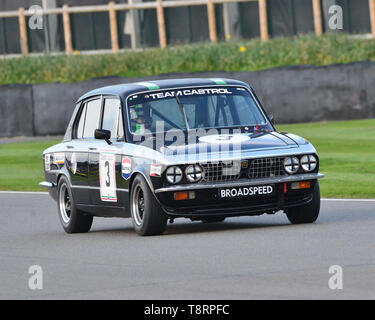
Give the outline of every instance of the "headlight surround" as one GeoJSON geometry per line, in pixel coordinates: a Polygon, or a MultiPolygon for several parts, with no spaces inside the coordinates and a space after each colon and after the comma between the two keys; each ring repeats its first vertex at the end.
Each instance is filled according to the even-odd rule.
{"type": "Polygon", "coordinates": [[[315,170],[318,162],[316,157],[313,155],[304,155],[301,159],[301,165],[302,169],[306,172],[311,172],[315,170]]]}
{"type": "Polygon", "coordinates": [[[169,167],[166,171],[166,178],[169,183],[174,184],[180,183],[183,177],[183,173],[181,169],[177,166],[171,166],[173,167],[169,167]]]}
{"type": "Polygon", "coordinates": [[[204,172],[201,166],[195,164],[193,165],[189,165],[185,170],[185,175],[189,182],[197,182],[201,180],[204,175],[204,172]]]}
{"type": "Polygon", "coordinates": [[[289,174],[293,174],[297,173],[300,167],[300,163],[298,158],[296,157],[288,157],[284,159],[284,170],[289,174]]]}

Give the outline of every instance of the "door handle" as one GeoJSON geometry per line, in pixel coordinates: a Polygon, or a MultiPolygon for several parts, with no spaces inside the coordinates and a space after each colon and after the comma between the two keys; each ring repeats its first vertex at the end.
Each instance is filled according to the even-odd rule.
{"type": "Polygon", "coordinates": [[[65,146],[69,149],[73,149],[75,147],[73,146],[65,146]]]}
{"type": "Polygon", "coordinates": [[[93,147],[89,147],[89,150],[97,150],[97,148],[93,147]]]}

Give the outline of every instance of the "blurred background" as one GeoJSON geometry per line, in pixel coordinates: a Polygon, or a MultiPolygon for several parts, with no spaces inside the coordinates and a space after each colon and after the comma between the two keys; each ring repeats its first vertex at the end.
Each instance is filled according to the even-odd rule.
{"type": "MultiPolygon", "coordinates": [[[[108,10],[108,0],[1,0],[0,5],[0,29],[0,54],[20,54],[22,50],[19,39],[20,35],[18,12],[10,13],[21,8],[28,9],[33,6],[37,5],[45,9],[61,8],[65,5],[76,7],[83,6],[87,7],[70,14],[71,40],[73,48],[80,51],[93,50],[108,50],[112,49],[110,24],[108,10]]],[[[210,34],[206,1],[166,1],[168,7],[164,8],[166,43],[170,45],[195,43],[210,40],[210,34]]],[[[255,38],[260,36],[260,29],[259,6],[258,1],[229,1],[225,3],[216,2],[214,7],[216,38],[221,41],[231,39],[232,41],[255,38]]],[[[266,10],[269,37],[290,36],[314,32],[314,0],[266,0],[266,10]]],[[[346,32],[352,34],[371,34],[371,26],[368,0],[318,0],[321,17],[321,27],[323,32],[346,32]],[[331,30],[328,26],[330,17],[329,8],[334,5],[339,5],[343,11],[343,28],[339,30],[331,30]]],[[[116,25],[118,36],[118,47],[122,49],[155,47],[159,46],[158,23],[157,11],[153,8],[139,10],[116,10],[116,25]]],[[[65,52],[63,14],[51,14],[45,15],[41,29],[26,29],[29,52],[65,52]]],[[[147,0],[134,0],[129,2],[125,0],[116,0],[115,4],[141,4],[154,3],[147,0]]],[[[33,18],[26,15],[26,24],[33,18]]]]}

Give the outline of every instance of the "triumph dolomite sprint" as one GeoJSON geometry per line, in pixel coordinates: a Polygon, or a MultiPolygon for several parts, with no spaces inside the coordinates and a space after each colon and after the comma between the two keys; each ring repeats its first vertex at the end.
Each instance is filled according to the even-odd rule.
{"type": "Polygon", "coordinates": [[[318,218],[320,207],[320,195],[318,179],[324,177],[319,172],[319,159],[315,148],[305,139],[293,134],[275,131],[273,116],[268,116],[252,88],[247,83],[226,79],[176,79],[109,86],[91,91],[82,96],[77,102],[62,142],[45,150],[43,154],[45,181],[40,183],[56,201],[60,220],[63,228],[67,233],[89,232],[94,217],[131,217],[136,232],[140,235],[156,235],[164,233],[168,221],[181,217],[208,222],[221,222],[227,217],[269,214],[284,211],[292,224],[313,223],[318,218]]]}

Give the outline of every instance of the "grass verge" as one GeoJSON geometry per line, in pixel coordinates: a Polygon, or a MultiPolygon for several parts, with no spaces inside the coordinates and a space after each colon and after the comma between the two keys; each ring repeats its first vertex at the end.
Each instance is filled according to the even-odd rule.
{"type": "Polygon", "coordinates": [[[320,159],[320,172],[324,173],[325,177],[320,182],[322,196],[332,198],[375,198],[375,119],[357,120],[337,122],[299,124],[277,126],[278,130],[291,132],[302,136],[310,141],[314,145],[318,152],[320,159]]]}
{"type": "Polygon", "coordinates": [[[39,187],[39,182],[44,181],[42,158],[42,151],[51,146],[59,142],[58,140],[44,140],[42,141],[37,141],[17,143],[7,144],[0,144],[0,190],[34,191],[47,191],[39,187]]]}
{"type": "MultiPolygon", "coordinates": [[[[361,120],[337,122],[299,124],[289,125],[278,125],[277,129],[281,131],[288,131],[303,136],[314,144],[320,156],[320,171],[325,174],[325,178],[320,181],[322,197],[335,198],[375,198],[375,119],[361,120]]],[[[41,156],[43,150],[59,141],[53,140],[0,145],[0,190],[20,190],[39,191],[44,190],[38,187],[38,182],[44,181],[41,156]]]]}
{"type": "Polygon", "coordinates": [[[134,52],[124,52],[116,54],[86,55],[48,55],[8,59],[0,59],[0,84],[6,84],[23,83],[28,84],[58,82],[76,82],[95,77],[111,76],[134,77],[152,76],[165,73],[184,72],[227,71],[233,72],[240,71],[252,71],[284,66],[301,65],[309,64],[318,66],[341,63],[348,63],[367,60],[375,61],[375,40],[357,39],[343,34],[338,35],[326,35],[319,37],[312,35],[305,35],[289,38],[275,38],[263,43],[258,39],[240,42],[222,42],[215,44],[206,43],[169,47],[163,50],[159,49],[150,49],[134,52]]]}

